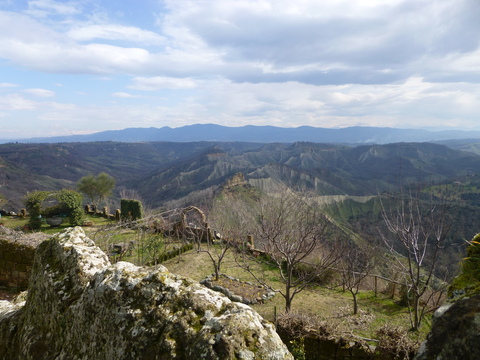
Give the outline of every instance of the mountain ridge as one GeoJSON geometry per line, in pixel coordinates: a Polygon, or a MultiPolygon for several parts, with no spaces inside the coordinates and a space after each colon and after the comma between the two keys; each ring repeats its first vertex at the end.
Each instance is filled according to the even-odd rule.
{"type": "Polygon", "coordinates": [[[151,142],[160,141],[183,142],[208,141],[227,142],[250,142],[269,143],[273,142],[290,143],[302,141],[321,143],[366,144],[382,144],[400,142],[427,142],[466,139],[480,139],[480,131],[445,130],[441,131],[435,131],[412,129],[403,129],[384,127],[363,127],[359,126],[342,128],[325,128],[309,126],[303,126],[292,128],[248,125],[239,127],[232,127],[213,124],[195,124],[174,128],[167,126],[159,128],[152,127],[148,128],[128,128],[121,130],[109,130],[91,134],[47,137],[40,137],[20,139],[0,139],[0,143],[18,142],[23,143],[49,143],[110,141],[119,142],[151,142]]]}

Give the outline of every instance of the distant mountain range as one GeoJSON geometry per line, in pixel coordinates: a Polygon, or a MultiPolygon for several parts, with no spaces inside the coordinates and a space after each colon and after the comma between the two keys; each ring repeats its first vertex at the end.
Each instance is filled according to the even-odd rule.
{"type": "Polygon", "coordinates": [[[197,124],[175,128],[168,127],[156,128],[129,128],[122,130],[105,131],[86,135],[76,135],[56,137],[43,137],[24,139],[0,139],[0,143],[18,142],[23,143],[52,143],[109,141],[120,142],[151,142],[158,141],[181,142],[207,141],[220,142],[246,142],[269,143],[292,143],[302,141],[318,143],[345,144],[383,144],[399,142],[430,142],[447,140],[470,139],[480,139],[480,131],[461,131],[457,130],[439,131],[434,131],[380,127],[351,127],[339,129],[322,128],[306,126],[294,128],[286,128],[271,126],[255,126],[251,125],[239,127],[229,127],[212,124],[197,124]]]}

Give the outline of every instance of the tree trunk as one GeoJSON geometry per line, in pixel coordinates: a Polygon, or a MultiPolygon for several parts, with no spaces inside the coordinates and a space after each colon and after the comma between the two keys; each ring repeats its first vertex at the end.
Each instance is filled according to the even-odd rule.
{"type": "Polygon", "coordinates": [[[419,329],[420,322],[419,311],[419,304],[420,300],[419,296],[415,293],[413,293],[413,317],[414,315],[413,324],[413,331],[418,331],[419,329]]]}
{"type": "Polygon", "coordinates": [[[290,294],[291,287],[290,284],[290,279],[288,279],[286,284],[285,287],[285,310],[287,314],[289,312],[291,308],[291,304],[292,300],[290,294]]]}
{"type": "Polygon", "coordinates": [[[358,307],[357,294],[353,291],[351,291],[351,292],[353,299],[353,313],[355,316],[358,312],[358,307]]]}
{"type": "Polygon", "coordinates": [[[219,279],[220,271],[220,267],[218,266],[214,266],[215,272],[215,280],[218,281],[219,279]]]}

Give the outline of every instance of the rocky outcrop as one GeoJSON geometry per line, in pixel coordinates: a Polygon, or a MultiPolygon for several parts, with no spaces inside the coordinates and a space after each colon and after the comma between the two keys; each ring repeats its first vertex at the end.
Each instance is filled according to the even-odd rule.
{"type": "Polygon", "coordinates": [[[416,357],[415,360],[428,360],[433,359],[456,360],[469,360],[480,359],[480,295],[476,295],[472,297],[459,300],[452,305],[442,307],[435,313],[431,331],[416,357]]]}
{"type": "Polygon", "coordinates": [[[263,320],[256,312],[246,305],[234,302],[192,280],[171,274],[165,267],[143,268],[124,262],[112,265],[105,254],[87,237],[81,228],[72,228],[42,243],[37,249],[26,301],[14,303],[0,301],[0,359],[273,359],[293,359],[270,323],[263,320]]]}

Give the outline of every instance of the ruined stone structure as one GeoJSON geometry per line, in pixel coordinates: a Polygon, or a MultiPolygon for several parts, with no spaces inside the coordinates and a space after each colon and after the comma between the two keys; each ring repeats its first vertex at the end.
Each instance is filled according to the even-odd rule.
{"type": "Polygon", "coordinates": [[[26,290],[34,256],[35,248],[22,244],[0,239],[0,286],[6,288],[11,289],[26,290]]]}
{"type": "Polygon", "coordinates": [[[0,301],[0,359],[186,359],[293,359],[275,331],[273,325],[265,321],[253,310],[244,304],[233,302],[224,296],[207,288],[192,280],[171,274],[165,267],[141,268],[125,262],[120,262],[112,265],[105,254],[87,237],[80,227],[67,230],[40,244],[37,250],[30,280],[26,301],[15,302],[0,301]]]}
{"type": "Polygon", "coordinates": [[[9,229],[0,225],[0,287],[11,290],[24,290],[27,288],[36,248],[41,241],[45,240],[46,236],[40,233],[36,234],[27,234],[9,229]]]}
{"type": "Polygon", "coordinates": [[[180,221],[174,225],[174,234],[181,237],[193,239],[204,242],[214,238],[213,234],[208,224],[207,219],[203,211],[197,207],[193,206],[189,206],[181,211],[180,216],[180,221]],[[195,214],[197,218],[195,223],[190,224],[186,216],[190,213],[195,214]]]}
{"type": "Polygon", "coordinates": [[[249,182],[247,182],[243,173],[237,173],[231,178],[227,180],[224,186],[225,189],[229,189],[236,186],[242,186],[247,184],[249,182]]]}

